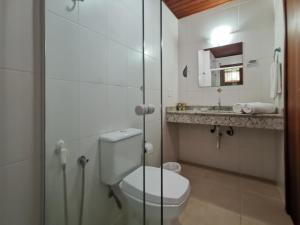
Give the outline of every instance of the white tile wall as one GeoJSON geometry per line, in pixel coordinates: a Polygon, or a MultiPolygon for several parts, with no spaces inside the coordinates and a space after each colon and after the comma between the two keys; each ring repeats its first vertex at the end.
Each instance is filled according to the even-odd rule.
{"type": "Polygon", "coordinates": [[[85,28],[81,27],[80,30],[80,81],[83,81],[95,83],[101,83],[103,84],[107,82],[107,73],[108,51],[108,41],[106,37],[102,35],[89,30],[85,28]]]}
{"type": "MultiPolygon", "coordinates": [[[[178,20],[165,4],[163,4],[163,16],[162,20],[163,32],[163,107],[176,105],[178,101],[178,37],[178,20]]],[[[165,122],[164,113],[163,116],[163,152],[165,161],[176,161],[178,158],[178,134],[177,127],[172,125],[165,122]]]]}
{"type": "Polygon", "coordinates": [[[79,49],[79,26],[72,22],[68,20],[49,11],[46,14],[46,76],[49,77],[60,79],[76,81],[79,80],[79,59],[80,54],[79,49]]]}
{"type": "Polygon", "coordinates": [[[128,48],[123,45],[118,43],[114,41],[109,41],[108,46],[109,46],[108,53],[108,84],[122,86],[126,86],[127,84],[127,68],[128,62],[127,64],[128,52],[128,48]]]}
{"type": "Polygon", "coordinates": [[[159,1],[147,0],[145,2],[145,22],[146,26],[145,33],[145,54],[146,54],[155,58],[158,59],[160,58],[160,35],[156,35],[160,33],[160,18],[159,1]]]}
{"type": "Polygon", "coordinates": [[[104,0],[91,0],[88,5],[86,2],[80,2],[79,9],[79,16],[78,21],[79,19],[79,24],[86,27],[90,30],[97,31],[95,32],[106,34],[107,32],[107,23],[108,19],[107,19],[109,12],[108,10],[110,5],[109,4],[110,1],[104,0]]]}
{"type": "Polygon", "coordinates": [[[34,43],[33,42],[33,23],[32,25],[33,17],[33,0],[26,0],[22,1],[14,0],[6,1],[8,0],[4,0],[0,2],[1,21],[0,26],[1,33],[0,38],[0,47],[1,51],[0,56],[0,67],[9,69],[27,71],[33,72],[33,47],[34,43]]]}
{"type": "Polygon", "coordinates": [[[128,29],[126,29],[130,26],[128,26],[127,17],[129,13],[125,5],[120,1],[109,1],[108,18],[108,32],[109,34],[113,39],[125,44],[127,43],[128,29]],[[116,18],[118,18],[117,20],[116,22],[116,18]]]}
{"type": "Polygon", "coordinates": [[[276,131],[272,131],[257,129],[238,129],[235,133],[239,136],[240,162],[240,172],[260,177],[267,178],[271,180],[276,181],[276,170],[278,161],[277,158],[276,131]]]}
{"type": "Polygon", "coordinates": [[[0,158],[0,166],[18,162],[27,159],[29,155],[33,154],[34,150],[34,104],[33,97],[34,99],[33,84],[33,75],[28,72],[23,72],[8,70],[4,70],[0,69],[0,87],[1,91],[0,104],[1,105],[0,116],[2,123],[0,131],[0,141],[1,145],[0,158]]]}
{"type": "Polygon", "coordinates": [[[145,72],[146,75],[145,76],[146,89],[156,90],[160,90],[161,79],[160,74],[160,61],[156,58],[154,58],[150,56],[146,56],[145,61],[146,61],[145,64],[146,71],[145,72]]]}
{"type": "Polygon", "coordinates": [[[80,136],[81,138],[90,136],[105,132],[107,129],[108,123],[107,125],[108,117],[107,110],[106,106],[107,96],[106,86],[101,84],[87,83],[81,83],[80,86],[80,136]]]}
{"type": "Polygon", "coordinates": [[[197,56],[197,51],[204,48],[212,47],[208,41],[212,30],[216,27],[223,25],[231,25],[234,30],[232,43],[237,42],[244,42],[244,85],[239,87],[223,87],[224,90],[221,96],[222,105],[232,105],[238,102],[260,101],[267,102],[273,102],[269,97],[269,74],[274,45],[274,29],[273,0],[262,1],[257,0],[253,1],[247,1],[241,0],[230,3],[223,6],[187,17],[179,21],[179,87],[180,91],[179,100],[189,104],[204,105],[216,105],[217,101],[216,88],[199,88],[197,79],[198,75],[197,56]],[[246,68],[249,59],[254,59],[258,60],[258,67],[246,68]],[[188,78],[182,78],[182,71],[187,64],[189,68],[188,78]],[[257,13],[253,14],[254,10],[257,13]]]}
{"type": "Polygon", "coordinates": [[[234,128],[235,135],[231,137],[226,134],[226,128],[222,127],[221,149],[216,148],[217,139],[215,134],[210,134],[210,126],[188,125],[180,125],[179,134],[179,157],[181,160],[231,171],[263,178],[275,181],[277,180],[277,167],[278,163],[277,154],[278,149],[276,145],[277,134],[276,131],[259,129],[234,128]]]}
{"type": "Polygon", "coordinates": [[[0,192],[0,208],[1,224],[5,225],[14,224],[20,224],[29,225],[36,224],[36,225],[40,224],[40,217],[38,207],[39,201],[37,195],[39,189],[37,188],[39,184],[38,181],[38,173],[34,172],[39,168],[36,165],[34,158],[27,160],[18,162],[14,164],[10,164],[6,166],[0,167],[0,177],[1,181],[0,192]]]}
{"type": "Polygon", "coordinates": [[[54,79],[47,79],[46,82],[46,143],[51,144],[55,143],[61,139],[66,140],[74,140],[79,138],[79,108],[80,110],[79,101],[80,91],[78,82],[58,80],[54,79]]]}
{"type": "Polygon", "coordinates": [[[71,1],[67,0],[56,0],[48,1],[49,0],[45,1],[46,5],[46,9],[50,10],[51,11],[58,15],[62,16],[74,22],[77,22],[78,20],[78,7],[77,7],[73,10],[68,10],[68,8],[72,8],[73,7],[73,3],[71,1]]]}
{"type": "Polygon", "coordinates": [[[142,25],[142,20],[140,20],[141,16],[140,11],[139,14],[131,13],[127,14],[126,17],[127,24],[128,28],[127,33],[127,45],[133,49],[137,51],[142,52],[142,28],[141,30],[143,23],[142,25]],[[138,32],[137,30],[138,27],[138,32]]]}
{"type": "Polygon", "coordinates": [[[143,84],[143,78],[141,75],[143,72],[143,54],[139,52],[137,52],[133,50],[128,50],[128,86],[131,87],[140,88],[143,84]]]}
{"type": "Polygon", "coordinates": [[[127,113],[127,105],[126,103],[128,98],[127,97],[127,88],[125,87],[113,86],[108,86],[108,95],[107,99],[108,103],[107,106],[108,114],[108,118],[110,121],[108,127],[109,125],[109,130],[113,130],[122,129],[126,128],[128,124],[127,116],[126,111],[127,113]]]}
{"type": "Polygon", "coordinates": [[[39,71],[36,71],[34,67],[35,62],[34,55],[35,49],[38,53],[38,47],[34,41],[39,35],[34,33],[35,30],[33,18],[38,21],[37,13],[34,9],[35,3],[38,9],[38,4],[31,0],[17,1],[19,0],[2,0],[0,3],[0,119],[1,123],[0,130],[0,212],[1,224],[6,225],[22,224],[27,225],[40,225],[40,173],[39,168],[40,150],[36,144],[39,142],[37,135],[38,126],[36,119],[36,110],[39,104],[35,102],[36,98],[35,92],[38,88],[39,71]]]}
{"type": "MultiPolygon", "coordinates": [[[[234,33],[232,42],[242,41],[244,44],[244,59],[245,65],[249,59],[258,59],[258,67],[244,68],[244,86],[222,87],[223,91],[221,97],[222,105],[232,105],[238,102],[252,102],[256,101],[273,102],[269,97],[269,70],[273,55],[274,41],[274,23],[273,0],[261,1],[256,0],[251,1],[238,0],[220,7],[179,20],[179,100],[191,105],[217,105],[218,97],[217,88],[199,88],[197,78],[197,51],[204,48],[211,47],[207,41],[209,37],[211,30],[215,27],[226,24],[233,26],[234,33]],[[187,79],[182,77],[182,70],[187,64],[189,68],[187,79]]],[[[235,128],[235,137],[230,137],[224,134],[222,138],[222,146],[221,150],[216,150],[216,135],[209,132],[209,127],[205,126],[194,126],[182,125],[179,129],[179,159],[214,167],[242,173],[277,181],[278,171],[279,150],[276,144],[278,137],[278,133],[273,131],[253,129],[247,129],[235,128]]],[[[176,134],[177,130],[172,127],[172,131],[176,134]]]]}

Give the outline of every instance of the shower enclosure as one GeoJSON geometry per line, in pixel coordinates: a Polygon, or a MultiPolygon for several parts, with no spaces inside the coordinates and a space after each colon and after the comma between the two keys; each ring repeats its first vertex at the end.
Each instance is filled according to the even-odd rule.
{"type": "MultiPolygon", "coordinates": [[[[141,164],[145,169],[146,165],[160,167],[162,160],[162,109],[161,22],[161,0],[45,0],[44,10],[45,46],[45,160],[45,202],[44,225],[128,225],[128,215],[125,201],[118,187],[109,187],[101,182],[101,151],[98,138],[103,134],[129,128],[133,128],[142,130],[141,143],[147,143],[147,149],[141,144],[141,164]],[[135,112],[135,107],[142,104],[155,104],[155,111],[152,115],[138,116],[135,112]]],[[[143,215],[139,224],[146,224],[149,214],[145,207],[145,197],[144,193],[143,215]]],[[[144,168],[142,177],[143,187],[145,192],[145,178],[147,174],[144,168]]],[[[159,213],[162,219],[163,212],[162,207],[159,213]]],[[[161,188],[161,183],[157,182],[158,188],[161,188]]]]}

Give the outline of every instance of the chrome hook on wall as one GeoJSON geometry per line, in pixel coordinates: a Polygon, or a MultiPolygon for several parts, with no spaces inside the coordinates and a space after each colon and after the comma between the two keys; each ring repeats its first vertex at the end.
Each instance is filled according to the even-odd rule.
{"type": "Polygon", "coordinates": [[[273,59],[275,60],[276,59],[276,55],[277,53],[281,53],[281,48],[279,47],[274,50],[274,54],[273,59]]]}
{"type": "Polygon", "coordinates": [[[73,2],[73,6],[71,7],[68,6],[66,7],[67,11],[73,11],[75,9],[77,2],[82,2],[85,0],[72,0],[73,2]]]}

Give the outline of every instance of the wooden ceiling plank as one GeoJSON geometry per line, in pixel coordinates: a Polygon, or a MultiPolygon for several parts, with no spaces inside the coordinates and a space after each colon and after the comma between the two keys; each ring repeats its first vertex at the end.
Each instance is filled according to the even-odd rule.
{"type": "Polygon", "coordinates": [[[177,17],[177,18],[181,18],[209,9],[228,2],[233,1],[231,0],[165,0],[165,2],[170,9],[177,17]]]}
{"type": "Polygon", "coordinates": [[[179,9],[183,8],[187,6],[190,6],[195,5],[195,6],[199,4],[202,4],[208,1],[206,0],[182,0],[182,1],[172,4],[171,3],[171,8],[174,9],[179,9]]]}
{"type": "Polygon", "coordinates": [[[223,2],[225,0],[216,0],[212,1],[214,2],[210,1],[207,0],[200,3],[198,2],[194,2],[189,4],[185,4],[180,8],[177,9],[180,11],[182,11],[187,9],[202,8],[207,6],[208,5],[215,5],[219,3],[221,2],[219,1],[223,2]]]}
{"type": "Polygon", "coordinates": [[[196,7],[188,8],[185,9],[180,11],[175,14],[178,18],[182,18],[188,16],[204,11],[226,3],[231,1],[233,0],[222,0],[215,3],[211,3],[196,7]]]}
{"type": "Polygon", "coordinates": [[[233,1],[231,0],[216,0],[212,1],[207,1],[201,4],[193,5],[187,5],[179,10],[181,11],[181,12],[193,10],[194,11],[200,10],[204,8],[212,8],[219,5],[224,4],[230,1],[233,1]]]}

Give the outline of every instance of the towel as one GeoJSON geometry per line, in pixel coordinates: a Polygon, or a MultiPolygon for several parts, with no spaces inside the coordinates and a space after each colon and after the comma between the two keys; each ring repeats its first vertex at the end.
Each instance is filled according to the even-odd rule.
{"type": "Polygon", "coordinates": [[[274,61],[271,66],[270,79],[270,96],[272,99],[276,99],[277,96],[282,93],[282,64],[277,61],[276,62],[274,61]]]}
{"type": "Polygon", "coordinates": [[[243,107],[247,104],[245,103],[237,103],[233,105],[233,111],[236,113],[243,113],[243,107]]]}
{"type": "Polygon", "coordinates": [[[258,113],[267,114],[271,114],[276,113],[277,110],[273,103],[267,103],[255,102],[253,103],[248,103],[242,108],[243,112],[247,114],[260,114],[258,113]]]}

